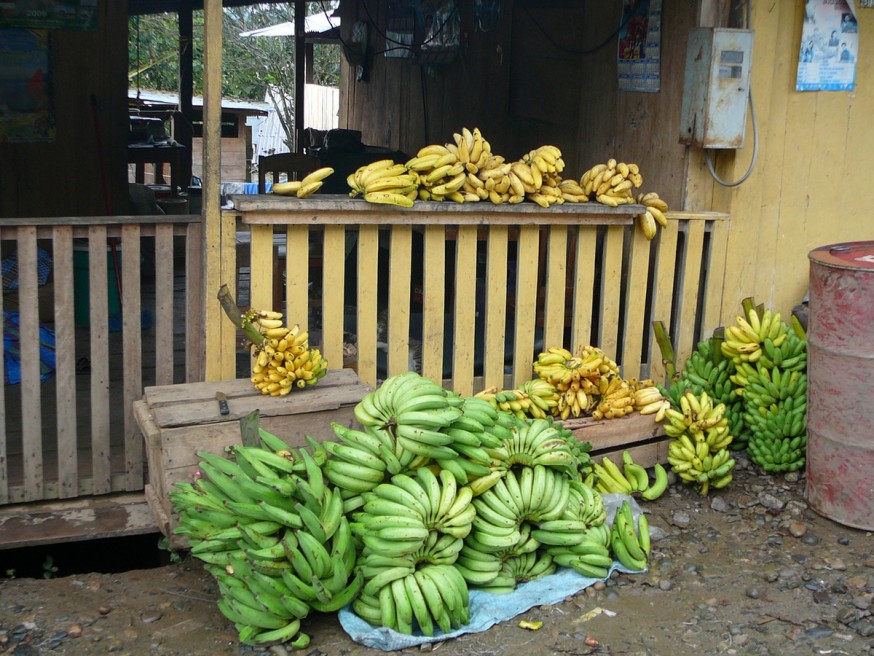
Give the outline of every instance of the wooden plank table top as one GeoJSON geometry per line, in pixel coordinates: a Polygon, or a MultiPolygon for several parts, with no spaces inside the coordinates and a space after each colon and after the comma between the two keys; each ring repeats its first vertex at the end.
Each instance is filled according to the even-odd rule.
{"type": "Polygon", "coordinates": [[[412,208],[370,203],[360,198],[354,199],[342,194],[313,195],[304,199],[268,194],[230,195],[235,209],[225,211],[241,214],[243,224],[362,224],[455,225],[459,224],[478,225],[540,225],[549,224],[578,225],[582,224],[631,225],[634,216],[645,212],[645,207],[638,204],[627,204],[614,208],[598,203],[565,203],[544,208],[533,202],[495,205],[489,202],[468,203],[417,201],[412,208]]]}

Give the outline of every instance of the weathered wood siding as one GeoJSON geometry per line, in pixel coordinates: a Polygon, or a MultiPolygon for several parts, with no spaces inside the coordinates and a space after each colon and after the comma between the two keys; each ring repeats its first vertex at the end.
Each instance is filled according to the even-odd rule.
{"type": "MultiPolygon", "coordinates": [[[[874,239],[874,225],[864,187],[866,175],[874,169],[874,61],[874,44],[864,36],[874,33],[874,11],[857,6],[860,40],[856,74],[856,89],[852,92],[796,92],[795,85],[804,11],[803,2],[753,3],[752,22],[755,35],[752,87],[760,140],[757,161],[747,181],[730,191],[714,183],[700,157],[690,162],[688,206],[717,208],[732,214],[723,300],[724,321],[732,321],[739,310],[741,299],[750,295],[786,314],[803,299],[808,287],[809,267],[808,252],[818,246],[849,241],[874,239]]],[[[753,152],[752,123],[748,117],[746,146],[736,155],[717,158],[718,174],[727,181],[737,180],[747,171],[753,152]]]]}
{"type": "MultiPolygon", "coordinates": [[[[608,38],[619,27],[622,2],[501,3],[499,25],[495,31],[481,32],[475,29],[473,3],[457,3],[465,38],[459,57],[450,64],[420,67],[408,59],[389,58],[375,53],[368,60],[366,81],[356,80],[356,68],[344,62],[341,86],[340,126],[360,130],[364,143],[415,153],[422,145],[447,142],[463,127],[479,127],[495,152],[513,160],[542,144],[550,143],[559,147],[567,164],[565,177],[580,177],[586,169],[611,157],[640,163],[645,189],[658,191],[672,207],[681,207],[687,152],[678,139],[687,28],[696,23],[696,3],[663,3],[660,93],[619,92],[617,81],[617,40],[608,38]]],[[[387,47],[379,33],[384,31],[387,0],[368,2],[369,13],[380,27],[370,30],[370,52],[380,53],[387,47]]],[[[344,36],[356,21],[368,19],[360,3],[346,2],[342,6],[344,36]]]]}

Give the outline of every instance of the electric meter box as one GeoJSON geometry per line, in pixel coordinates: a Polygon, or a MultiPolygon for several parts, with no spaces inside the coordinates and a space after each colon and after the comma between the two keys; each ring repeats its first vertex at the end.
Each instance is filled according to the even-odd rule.
{"type": "Polygon", "coordinates": [[[680,128],[680,142],[688,145],[716,149],[735,149],[744,147],[746,127],[746,112],[750,81],[750,70],[752,59],[753,31],[741,29],[697,27],[690,30],[687,43],[684,87],[680,128]]]}

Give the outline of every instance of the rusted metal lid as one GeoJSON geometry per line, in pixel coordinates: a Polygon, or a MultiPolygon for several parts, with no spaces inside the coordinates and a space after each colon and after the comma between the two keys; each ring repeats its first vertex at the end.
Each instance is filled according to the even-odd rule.
{"type": "Polygon", "coordinates": [[[859,241],[823,246],[813,250],[809,254],[809,259],[814,262],[845,269],[867,269],[874,270],[874,241],[859,241]]]}

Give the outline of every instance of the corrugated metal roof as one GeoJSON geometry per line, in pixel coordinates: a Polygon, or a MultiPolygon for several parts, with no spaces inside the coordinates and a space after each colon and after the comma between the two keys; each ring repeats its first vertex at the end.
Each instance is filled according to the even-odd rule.
{"type": "MultiPolygon", "coordinates": [[[[178,93],[163,91],[128,89],[128,99],[137,100],[145,104],[152,104],[166,106],[179,106],[178,93]]],[[[236,111],[249,114],[267,115],[272,109],[270,103],[222,98],[222,109],[236,111]]],[[[192,96],[192,106],[203,108],[203,96],[192,96]]]]}

